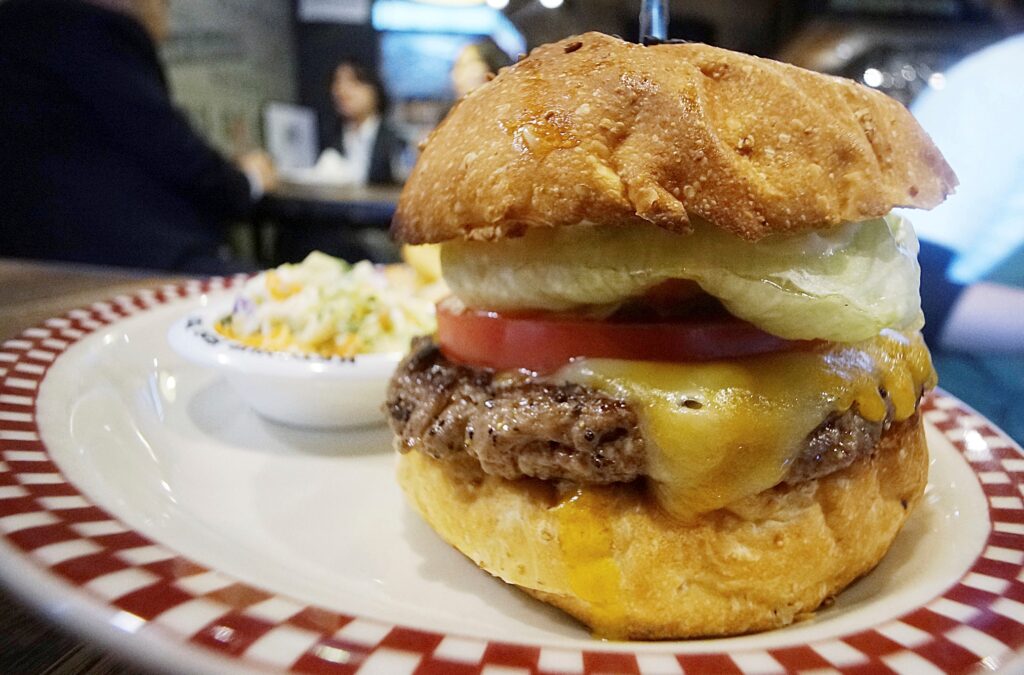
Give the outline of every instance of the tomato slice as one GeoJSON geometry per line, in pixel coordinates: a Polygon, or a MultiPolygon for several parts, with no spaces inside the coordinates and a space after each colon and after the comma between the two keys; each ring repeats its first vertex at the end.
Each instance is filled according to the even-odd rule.
{"type": "Polygon", "coordinates": [[[498,370],[526,369],[540,373],[553,372],[575,358],[585,357],[651,361],[705,361],[742,357],[796,348],[807,343],[786,340],[762,331],[751,324],[729,315],[650,322],[624,322],[595,320],[565,315],[507,315],[489,311],[452,308],[448,302],[442,302],[437,306],[438,338],[441,349],[449,359],[469,365],[498,370]]]}

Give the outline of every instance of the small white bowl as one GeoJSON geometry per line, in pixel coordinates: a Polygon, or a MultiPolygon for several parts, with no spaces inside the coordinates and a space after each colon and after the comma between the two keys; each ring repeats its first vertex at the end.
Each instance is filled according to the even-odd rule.
{"type": "Polygon", "coordinates": [[[367,354],[351,358],[311,356],[263,350],[246,346],[219,334],[214,327],[218,321],[229,314],[234,301],[232,297],[193,310],[171,327],[167,338],[175,351],[193,362],[220,370],[240,397],[261,415],[275,422],[290,426],[323,429],[347,428],[382,424],[385,420],[382,408],[389,380],[402,357],[400,353],[367,354]]]}

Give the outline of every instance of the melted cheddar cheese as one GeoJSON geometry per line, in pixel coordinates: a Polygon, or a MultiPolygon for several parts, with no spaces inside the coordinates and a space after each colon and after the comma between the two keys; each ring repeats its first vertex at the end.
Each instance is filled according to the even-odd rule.
{"type": "Polygon", "coordinates": [[[575,596],[591,605],[594,615],[595,630],[604,637],[612,638],[617,637],[605,627],[617,625],[624,610],[622,606],[621,573],[618,565],[613,556],[613,538],[609,522],[600,506],[601,501],[596,498],[597,490],[584,490],[580,489],[554,508],[558,521],[559,544],[563,557],[567,562],[568,585],[575,596]]]}
{"type": "Polygon", "coordinates": [[[588,386],[629,402],[638,414],[647,445],[648,471],[656,497],[668,512],[682,519],[718,508],[776,485],[783,479],[793,458],[802,450],[807,436],[833,412],[844,412],[854,407],[863,418],[880,423],[886,415],[886,404],[880,390],[888,391],[896,422],[914,415],[919,394],[936,383],[928,349],[918,333],[907,335],[888,330],[871,340],[855,344],[827,343],[808,349],[726,361],[680,364],[581,358],[562,369],[556,378],[588,386]]]}

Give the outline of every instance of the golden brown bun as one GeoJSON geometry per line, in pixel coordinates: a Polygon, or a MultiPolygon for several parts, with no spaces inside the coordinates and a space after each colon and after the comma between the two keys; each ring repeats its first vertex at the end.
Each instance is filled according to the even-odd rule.
{"type": "Polygon", "coordinates": [[[697,215],[743,238],[755,240],[772,233],[804,231],[884,215],[896,206],[935,207],[954,189],[957,179],[929,138],[902,104],[856,83],[764,59],[699,44],[675,44],[644,47],[598,33],[589,33],[541,47],[460,101],[430,137],[403,192],[393,223],[393,235],[402,242],[418,244],[464,237],[487,240],[520,234],[526,227],[571,225],[583,222],[619,225],[646,219],[674,232],[688,232],[690,215],[697,215]]]}
{"type": "Polygon", "coordinates": [[[642,490],[623,486],[594,489],[585,494],[581,506],[570,512],[550,501],[552,491],[536,480],[511,481],[483,474],[477,469],[436,460],[416,451],[403,455],[399,465],[399,481],[415,508],[444,539],[490,573],[571,614],[605,637],[654,639],[736,634],[784,626],[807,614],[878,564],[923,492],[928,472],[927,448],[918,416],[889,429],[875,454],[829,476],[788,488],[779,487],[704,516],[689,525],[673,520],[644,498],[642,490]],[[603,607],[580,596],[604,597],[603,607]],[[580,532],[593,527],[580,546],[580,532]]]}

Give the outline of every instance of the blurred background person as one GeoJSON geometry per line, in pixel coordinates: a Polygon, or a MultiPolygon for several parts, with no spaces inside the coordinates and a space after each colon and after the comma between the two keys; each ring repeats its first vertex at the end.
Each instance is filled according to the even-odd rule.
{"type": "MultiPolygon", "coordinates": [[[[335,68],[331,79],[330,92],[336,126],[310,175],[314,182],[344,186],[386,186],[399,184],[404,176],[401,170],[405,143],[388,120],[389,99],[383,84],[375,71],[356,61],[343,60],[335,68]]],[[[282,227],[278,233],[276,247],[278,258],[285,260],[300,260],[313,250],[318,250],[349,260],[361,259],[390,260],[397,256],[397,251],[385,234],[390,217],[382,218],[377,209],[364,210],[353,208],[327,222],[307,222],[308,227],[282,227]]]]}
{"type": "MultiPolygon", "coordinates": [[[[957,172],[961,184],[947,202],[932,211],[909,213],[922,241],[922,297],[927,318],[934,326],[930,343],[941,385],[965,400],[1018,439],[1024,439],[1024,125],[1021,112],[1024,108],[1024,34],[1012,36],[975,52],[945,71],[941,87],[929,87],[912,103],[911,110],[957,172]]],[[[1002,8],[1019,29],[1024,11],[1010,3],[1002,8]]]]}
{"type": "Polygon", "coordinates": [[[275,184],[273,165],[260,151],[241,156],[236,163],[225,159],[194,131],[185,115],[173,105],[156,46],[168,36],[168,0],[5,0],[0,5],[0,125],[4,149],[0,170],[0,222],[3,226],[0,255],[204,273],[231,272],[244,266],[226,255],[224,224],[228,219],[245,217],[261,194],[275,184]]]}
{"type": "Polygon", "coordinates": [[[451,81],[456,98],[459,99],[488,81],[495,76],[500,69],[512,64],[512,59],[490,38],[486,38],[468,45],[461,50],[456,58],[451,71],[451,81]]]}
{"type": "Polygon", "coordinates": [[[381,80],[373,70],[353,61],[343,61],[335,68],[330,87],[331,98],[336,115],[337,129],[331,136],[332,140],[320,156],[317,168],[325,177],[337,176],[339,182],[349,182],[359,185],[386,185],[400,182],[395,166],[399,161],[404,145],[401,138],[388,121],[388,98],[381,80]]]}

